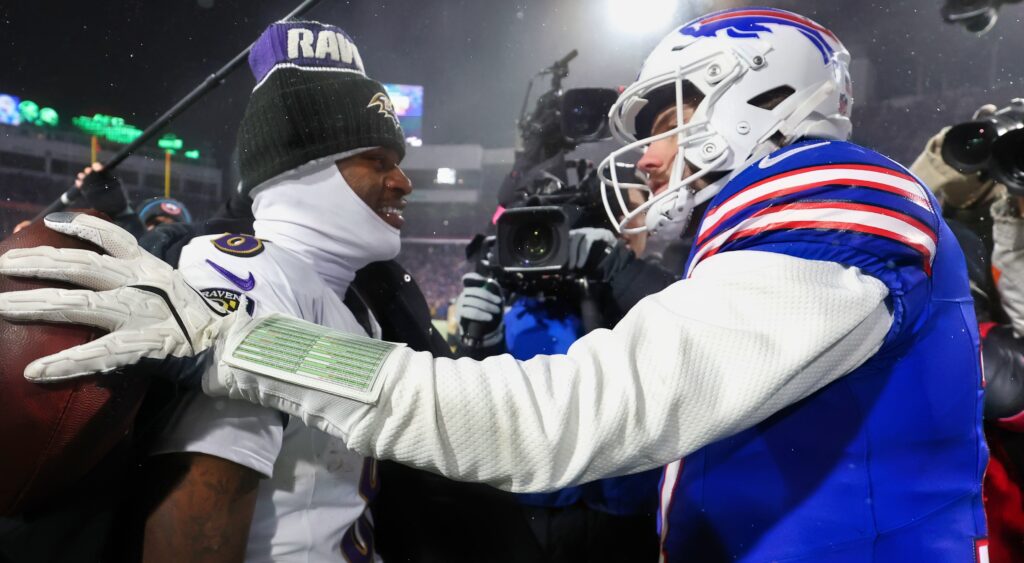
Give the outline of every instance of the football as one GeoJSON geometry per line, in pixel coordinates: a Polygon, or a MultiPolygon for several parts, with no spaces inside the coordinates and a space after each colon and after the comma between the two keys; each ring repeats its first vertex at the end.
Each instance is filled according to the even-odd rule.
{"type": "MultiPolygon", "coordinates": [[[[0,476],[0,515],[18,514],[43,506],[83,478],[129,431],[146,391],[147,378],[135,378],[116,373],[85,377],[54,384],[38,384],[27,381],[23,376],[24,369],[31,361],[89,341],[103,335],[103,331],[81,326],[33,322],[9,322],[0,318],[0,429],[0,476]]],[[[0,242],[0,254],[12,249],[39,246],[100,250],[87,242],[52,231],[40,221],[0,242]]],[[[0,292],[50,287],[73,288],[70,284],[0,275],[0,292]]]]}

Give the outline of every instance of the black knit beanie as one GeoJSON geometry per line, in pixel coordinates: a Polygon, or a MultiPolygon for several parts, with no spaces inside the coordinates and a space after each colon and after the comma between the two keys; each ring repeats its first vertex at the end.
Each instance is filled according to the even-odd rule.
{"type": "Polygon", "coordinates": [[[313,160],[361,148],[381,146],[395,149],[402,158],[405,153],[404,135],[391,101],[382,85],[366,76],[357,48],[341,28],[316,22],[289,22],[273,23],[255,43],[249,55],[249,63],[257,82],[249,100],[238,134],[241,181],[240,190],[246,194],[261,183],[313,160]]]}

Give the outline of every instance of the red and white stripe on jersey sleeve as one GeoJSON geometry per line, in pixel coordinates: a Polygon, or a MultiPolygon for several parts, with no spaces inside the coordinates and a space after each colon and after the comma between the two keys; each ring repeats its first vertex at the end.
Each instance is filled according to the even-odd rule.
{"type": "Polygon", "coordinates": [[[725,222],[745,209],[772,199],[827,185],[857,186],[899,195],[916,205],[930,212],[934,212],[925,188],[912,177],[883,167],[864,165],[842,164],[803,168],[773,176],[749,186],[708,211],[699,232],[697,244],[701,244],[725,222]]]}
{"type": "Polygon", "coordinates": [[[883,237],[909,246],[922,255],[925,272],[930,274],[937,244],[937,235],[932,229],[909,215],[875,205],[833,201],[812,201],[765,208],[733,227],[718,234],[699,247],[686,274],[690,275],[700,261],[714,255],[728,242],[776,230],[818,229],[855,232],[883,237]]]}
{"type": "Polygon", "coordinates": [[[669,528],[670,515],[675,497],[676,490],[680,482],[682,469],[684,460],[678,460],[671,463],[664,467],[662,484],[660,492],[659,505],[661,523],[660,538],[660,555],[659,562],[664,563],[667,559],[667,554],[665,546],[669,528]]]}

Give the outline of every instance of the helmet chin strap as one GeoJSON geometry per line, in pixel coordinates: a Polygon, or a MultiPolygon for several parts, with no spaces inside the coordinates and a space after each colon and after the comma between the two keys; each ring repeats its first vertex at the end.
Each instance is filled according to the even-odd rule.
{"type": "MultiPolygon", "coordinates": [[[[675,192],[676,198],[670,200],[666,199],[661,205],[656,205],[649,210],[645,226],[653,238],[665,240],[679,238],[691,221],[694,210],[699,206],[711,200],[731,178],[732,174],[728,174],[700,190],[696,190],[690,185],[685,185],[675,192]]],[[[688,179],[690,184],[700,178],[688,179]]]]}

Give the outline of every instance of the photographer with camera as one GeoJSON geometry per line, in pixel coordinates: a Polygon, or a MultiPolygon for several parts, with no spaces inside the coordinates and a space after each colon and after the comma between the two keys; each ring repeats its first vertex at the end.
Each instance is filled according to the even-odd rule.
{"type": "MultiPolygon", "coordinates": [[[[496,236],[470,246],[479,266],[463,277],[464,288],[456,303],[459,336],[457,354],[479,359],[506,353],[524,361],[539,354],[564,354],[575,341],[595,328],[611,328],[640,298],[662,290],[680,277],[640,257],[646,244],[646,234],[620,239],[613,231],[601,203],[598,178],[591,162],[564,160],[576,144],[606,139],[607,124],[603,118],[615,97],[610,91],[595,89],[560,90],[560,82],[575,51],[542,73],[552,74],[552,90],[540,96],[533,112],[520,122],[521,146],[516,162],[499,195],[500,210],[495,216],[496,236]]],[[[658,543],[656,520],[658,469],[631,475],[604,479],[551,492],[517,495],[546,561],[637,561],[657,559],[658,543]]],[[[646,199],[646,193],[631,189],[627,195],[636,207],[646,199]]]]}
{"type": "MultiPolygon", "coordinates": [[[[507,352],[522,361],[540,354],[562,354],[592,327],[588,324],[602,322],[598,328],[611,328],[601,311],[617,316],[618,305],[614,304],[610,291],[594,291],[595,286],[605,286],[625,270],[637,271],[644,262],[636,257],[626,244],[606,228],[582,227],[569,231],[567,268],[591,281],[587,290],[569,285],[539,293],[518,293],[516,289],[505,290],[493,280],[475,272],[464,275],[464,289],[458,300],[457,313],[461,334],[466,335],[477,323],[485,328],[478,347],[460,345],[458,353],[480,358],[507,352]],[[595,301],[593,292],[602,296],[595,301]]],[[[637,474],[604,479],[552,492],[518,495],[528,522],[548,562],[653,560],[657,558],[658,540],[656,529],[657,486],[661,471],[651,470],[637,474]]],[[[649,266],[655,277],[639,280],[639,284],[653,284],[652,293],[670,284],[674,277],[656,266],[649,266]]],[[[627,288],[634,284],[626,283],[616,284],[627,288]]]]}
{"type": "Polygon", "coordinates": [[[984,484],[984,502],[989,531],[989,554],[992,562],[1020,561],[1024,543],[1024,338],[1024,217],[1024,187],[1020,156],[1024,147],[1024,100],[1017,99],[1001,110],[990,104],[981,107],[968,122],[945,128],[932,138],[910,169],[936,193],[942,205],[943,212],[966,257],[982,344],[984,371],[986,380],[984,429],[990,453],[984,484]]]}

